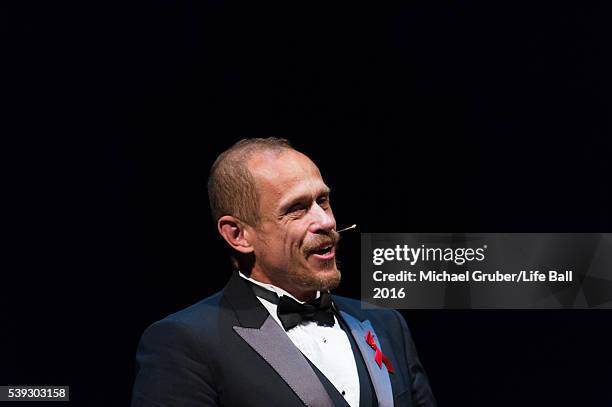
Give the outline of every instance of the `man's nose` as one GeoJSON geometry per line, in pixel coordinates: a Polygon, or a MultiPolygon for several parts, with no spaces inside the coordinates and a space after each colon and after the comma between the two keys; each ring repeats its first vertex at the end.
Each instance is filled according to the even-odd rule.
{"type": "Polygon", "coordinates": [[[312,207],[313,216],[315,217],[314,221],[311,225],[311,232],[316,233],[322,231],[328,232],[336,228],[336,222],[330,207],[327,211],[316,203],[312,207]]]}

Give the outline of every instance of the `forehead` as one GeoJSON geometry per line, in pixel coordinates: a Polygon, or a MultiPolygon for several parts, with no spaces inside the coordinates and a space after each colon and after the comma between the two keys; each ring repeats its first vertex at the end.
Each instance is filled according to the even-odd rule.
{"type": "Polygon", "coordinates": [[[308,157],[301,153],[293,150],[287,150],[280,153],[268,151],[256,154],[249,160],[248,165],[257,185],[262,205],[280,205],[286,200],[303,195],[316,195],[327,190],[326,186],[317,167],[308,157]]]}

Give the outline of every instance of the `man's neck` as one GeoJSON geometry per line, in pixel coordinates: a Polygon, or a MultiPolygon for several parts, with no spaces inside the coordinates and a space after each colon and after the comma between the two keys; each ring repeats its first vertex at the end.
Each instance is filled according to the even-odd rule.
{"type": "Polygon", "coordinates": [[[309,301],[318,297],[319,291],[314,290],[304,291],[297,290],[295,287],[290,287],[286,284],[272,280],[265,274],[252,271],[248,276],[244,273],[240,273],[245,277],[247,277],[260,283],[270,285],[279,288],[289,294],[297,300],[301,302],[305,302],[309,301]]]}

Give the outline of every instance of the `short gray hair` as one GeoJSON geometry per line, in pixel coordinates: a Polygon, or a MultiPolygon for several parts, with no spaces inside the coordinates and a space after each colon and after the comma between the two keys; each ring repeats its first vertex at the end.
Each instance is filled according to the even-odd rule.
{"type": "Polygon", "coordinates": [[[220,154],[211,167],[207,185],[212,217],[215,224],[221,216],[229,215],[234,216],[252,226],[256,226],[260,219],[259,194],[256,187],[255,180],[248,167],[247,163],[254,153],[266,151],[281,152],[288,150],[293,150],[288,140],[281,138],[271,137],[267,138],[254,138],[242,139],[220,154]]]}

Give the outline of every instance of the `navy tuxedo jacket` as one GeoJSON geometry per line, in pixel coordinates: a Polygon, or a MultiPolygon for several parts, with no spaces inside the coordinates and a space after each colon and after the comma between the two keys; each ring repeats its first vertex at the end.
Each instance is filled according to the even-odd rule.
{"type": "MultiPolygon", "coordinates": [[[[143,334],[137,352],[137,374],[133,392],[132,407],[260,406],[332,406],[333,402],[309,363],[256,297],[246,281],[235,272],[223,291],[153,324],[143,334]]],[[[425,372],[420,363],[408,328],[402,316],[395,310],[362,310],[359,301],[333,295],[334,305],[354,339],[362,355],[380,406],[436,406],[425,372]],[[395,373],[390,374],[384,364],[379,368],[374,359],[374,350],[364,341],[368,330],[373,333],[378,346],[391,363],[395,373]]]]}

